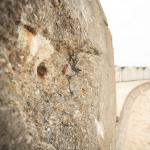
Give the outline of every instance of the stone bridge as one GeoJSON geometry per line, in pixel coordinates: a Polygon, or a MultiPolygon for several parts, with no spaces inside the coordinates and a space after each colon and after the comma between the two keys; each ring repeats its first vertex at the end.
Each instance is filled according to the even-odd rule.
{"type": "Polygon", "coordinates": [[[150,80],[136,80],[134,81],[118,82],[116,84],[116,89],[117,93],[116,91],[117,106],[117,115],[120,116],[120,113],[122,109],[124,103],[127,97],[132,90],[138,86],[141,85],[146,82],[150,81],[150,80]]]}
{"type": "Polygon", "coordinates": [[[116,150],[149,150],[150,148],[150,82],[141,81],[132,83],[123,83],[122,86],[124,92],[122,92],[123,97],[122,101],[125,101],[124,104],[123,108],[121,112],[120,118],[117,131],[116,140],[116,150]]]}

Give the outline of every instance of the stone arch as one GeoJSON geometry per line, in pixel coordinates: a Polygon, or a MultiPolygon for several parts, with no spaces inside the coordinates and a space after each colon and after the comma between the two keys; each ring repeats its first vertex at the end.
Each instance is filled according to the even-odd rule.
{"type": "Polygon", "coordinates": [[[150,118],[149,120],[150,112],[150,82],[146,82],[146,83],[140,85],[135,88],[130,92],[125,101],[120,117],[120,122],[118,126],[118,129],[116,139],[116,150],[146,150],[150,149],[150,118]]]}

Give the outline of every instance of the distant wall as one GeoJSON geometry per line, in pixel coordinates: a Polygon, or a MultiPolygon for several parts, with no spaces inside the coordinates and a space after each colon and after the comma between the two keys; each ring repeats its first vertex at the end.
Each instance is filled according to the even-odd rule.
{"type": "Polygon", "coordinates": [[[116,80],[117,82],[126,81],[141,80],[145,80],[150,79],[150,68],[148,67],[120,67],[116,66],[115,68],[116,74],[116,80]]]}

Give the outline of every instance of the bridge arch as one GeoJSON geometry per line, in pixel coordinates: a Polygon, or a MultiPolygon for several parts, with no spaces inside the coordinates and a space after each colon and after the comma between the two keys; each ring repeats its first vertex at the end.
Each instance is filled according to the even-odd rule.
{"type": "Polygon", "coordinates": [[[143,84],[144,83],[149,82],[150,80],[138,80],[134,81],[120,82],[118,82],[116,84],[116,88],[117,94],[116,92],[117,104],[117,116],[120,117],[120,114],[124,105],[125,101],[127,98],[130,92],[132,91],[137,87],[143,84]]]}
{"type": "Polygon", "coordinates": [[[120,116],[120,120],[118,126],[116,140],[116,150],[149,150],[150,148],[150,82],[146,82],[146,83],[140,85],[133,89],[128,95],[126,99],[120,116]]]}

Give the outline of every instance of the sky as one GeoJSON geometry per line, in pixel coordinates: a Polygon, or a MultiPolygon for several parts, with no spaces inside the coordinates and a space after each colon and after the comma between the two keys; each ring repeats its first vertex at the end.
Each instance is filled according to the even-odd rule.
{"type": "Polygon", "coordinates": [[[126,66],[150,66],[150,0],[100,0],[106,16],[108,21],[109,27],[111,31],[113,39],[113,43],[115,60],[115,65],[126,66]]]}

